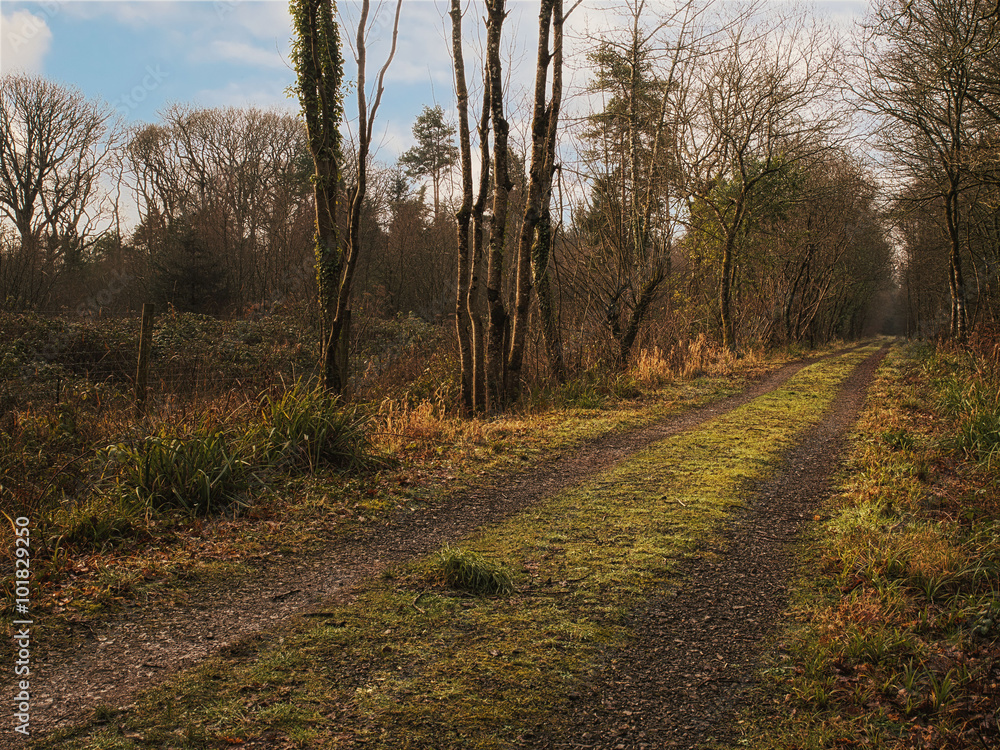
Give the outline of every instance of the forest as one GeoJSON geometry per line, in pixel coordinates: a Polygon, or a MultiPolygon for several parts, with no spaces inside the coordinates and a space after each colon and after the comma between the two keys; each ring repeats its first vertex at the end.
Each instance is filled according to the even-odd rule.
{"type": "MultiPolygon", "coordinates": [[[[38,687],[51,712],[32,706],[39,747],[657,747],[978,748],[1000,741],[1000,525],[1000,5],[982,0],[874,0],[864,20],[845,29],[791,3],[623,0],[607,5],[614,24],[597,32],[573,23],[590,0],[539,0],[524,58],[515,61],[507,0],[439,0],[454,72],[452,90],[409,123],[413,144],[390,163],[375,157],[409,4],[291,0],[290,108],[166,106],[154,122],[130,122],[110,105],[47,77],[4,70],[0,83],[0,558],[6,613],[25,605],[14,540],[29,533],[38,687]],[[677,593],[701,575],[742,581],[757,566],[767,569],[766,602],[677,593]],[[636,671],[646,662],[690,687],[726,683],[717,704],[649,697],[666,679],[636,671]],[[98,631],[104,660],[124,665],[139,652],[164,675],[105,675],[84,656],[98,631]],[[199,645],[186,657],[117,627],[132,619],[199,645]],[[711,632],[702,648],[724,666],[662,654],[661,642],[688,643],[692,630],[711,632]],[[669,600],[686,596],[703,621],[738,623],[672,630],[669,600]],[[217,603],[199,624],[179,625],[200,597],[217,603]],[[259,603],[296,622],[279,640],[259,603]],[[760,643],[763,650],[723,651],[728,641],[760,643]],[[514,69],[528,64],[532,86],[519,89],[514,69]],[[791,564],[775,544],[796,538],[791,564]]],[[[0,659],[18,655],[8,638],[0,659]]]]}
{"type": "MultiPolygon", "coordinates": [[[[849,37],[804,15],[750,6],[724,13],[711,5],[630,3],[621,7],[621,27],[598,38],[572,40],[582,59],[563,62],[562,5],[542,5],[530,125],[511,139],[511,99],[524,93],[505,91],[502,47],[504,9],[486,6],[487,47],[475,73],[464,70],[461,5],[454,8],[455,107],[427,106],[412,127],[416,143],[392,165],[370,161],[371,134],[384,86],[365,88],[363,35],[348,45],[362,69],[354,75],[357,109],[342,92],[344,56],[295,60],[303,117],[272,110],[171,106],[153,124],[124,126],[112,109],[56,82],[18,74],[4,75],[1,294],[4,309],[116,316],[136,314],[144,301],[177,311],[227,318],[281,314],[329,343],[349,311],[358,322],[412,316],[432,325],[457,327],[465,411],[504,409],[530,381],[599,366],[623,368],[642,350],[666,352],[702,335],[727,351],[826,341],[880,331],[964,338],[996,323],[996,59],[988,4],[954,3],[924,9],[887,3],[849,37]],[[562,68],[584,66],[587,82],[564,101],[562,68]],[[335,267],[327,280],[313,240],[318,227],[335,267]],[[315,174],[330,170],[334,186],[320,191],[315,174]],[[335,104],[320,96],[323,85],[338,90],[335,104]],[[321,156],[320,137],[337,142],[321,156]],[[343,118],[353,123],[340,144],[343,118]]],[[[343,386],[365,368],[356,357],[344,360],[343,386]]],[[[344,342],[356,351],[363,326],[344,342]]],[[[302,27],[301,35],[335,32],[302,27]]]]}
{"type": "MultiPolygon", "coordinates": [[[[455,105],[426,107],[412,127],[416,143],[391,165],[371,161],[369,139],[384,88],[354,86],[359,101],[340,93],[335,107],[299,117],[273,110],[171,106],[153,124],[124,126],[111,108],[52,80],[5,74],[0,292],[5,310],[117,316],[137,313],[142,303],[229,319],[279,314],[324,338],[350,310],[357,323],[345,346],[357,350],[362,321],[413,316],[431,325],[454,327],[464,375],[488,381],[493,402],[463,394],[464,409],[503,409],[531,379],[556,378],[595,366],[624,368],[641,350],[666,352],[701,335],[728,351],[825,341],[881,331],[963,338],[996,322],[996,64],[989,8],[973,2],[922,9],[888,3],[849,36],[800,14],[748,7],[726,13],[710,5],[632,2],[621,7],[621,27],[596,39],[572,39],[580,59],[563,61],[563,8],[541,8],[535,92],[505,91],[503,59],[475,50],[478,73],[462,63],[462,26],[474,15],[458,7],[455,105]],[[317,198],[330,204],[330,252],[343,257],[340,279],[325,281],[316,272],[317,198]],[[336,186],[317,194],[317,130],[334,139],[349,118],[349,135],[326,158],[336,186]],[[586,81],[563,97],[563,66],[585,69],[586,81]],[[530,95],[531,111],[508,112],[515,97],[530,95]],[[527,124],[511,133],[511,118],[527,124]]],[[[329,84],[308,77],[317,60],[298,59],[299,88],[347,83],[339,50],[329,84]]],[[[504,45],[503,12],[486,17],[487,42],[504,45]]],[[[358,378],[365,365],[355,356],[342,379],[358,378]]],[[[352,55],[364,61],[364,49],[351,38],[352,55]]]]}

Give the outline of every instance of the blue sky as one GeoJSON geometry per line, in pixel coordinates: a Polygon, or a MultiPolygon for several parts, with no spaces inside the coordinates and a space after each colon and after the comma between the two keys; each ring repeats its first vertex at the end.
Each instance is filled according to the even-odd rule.
{"type": "MultiPolygon", "coordinates": [[[[0,33],[3,72],[25,70],[79,88],[89,97],[106,100],[130,123],[157,121],[157,112],[176,102],[206,107],[251,105],[297,111],[297,103],[285,93],[295,79],[288,60],[292,30],[286,2],[270,0],[183,0],[175,3],[162,0],[15,2],[4,0],[0,33]]],[[[385,96],[377,127],[385,158],[392,159],[411,142],[410,126],[424,104],[440,103],[447,109],[452,107],[453,91],[446,25],[447,2],[428,0],[405,0],[398,52],[387,76],[385,96]]],[[[384,23],[376,26],[370,39],[369,80],[373,79],[386,54],[392,7],[384,1],[384,23]]],[[[517,17],[526,9],[529,22],[533,3],[517,2],[511,28],[519,32],[531,30],[532,22],[520,25],[517,17]]],[[[355,7],[342,1],[340,10],[348,19],[355,7]]],[[[347,75],[354,76],[348,49],[347,75]]]]}
{"type": "MultiPolygon", "coordinates": [[[[294,77],[288,61],[291,25],[285,0],[121,0],[104,3],[92,0],[48,0],[37,2],[4,1],[0,9],[0,65],[5,73],[19,68],[81,89],[87,96],[107,101],[130,123],[157,121],[157,112],[173,103],[210,107],[251,105],[297,111],[297,104],[285,94],[294,77]]],[[[412,142],[410,129],[423,104],[441,103],[448,111],[454,106],[446,0],[405,0],[397,56],[387,77],[385,99],[376,127],[383,161],[391,161],[412,142]]],[[[536,2],[512,0],[506,53],[512,64],[509,107],[515,112],[530,86],[533,60],[531,37],[535,32],[536,2]]],[[[594,32],[612,22],[611,0],[588,0],[573,18],[575,30],[594,32]]],[[[382,0],[384,23],[376,27],[370,40],[369,79],[373,78],[385,55],[391,8],[388,0],[382,0]]],[[[840,23],[857,16],[868,6],[864,0],[835,0],[816,7],[840,23]]],[[[478,12],[465,23],[469,31],[469,56],[474,56],[478,43],[478,12]]],[[[357,4],[341,1],[341,12],[349,19],[357,4]]],[[[348,49],[348,74],[353,75],[348,49]]]]}
{"type": "MultiPolygon", "coordinates": [[[[164,0],[103,2],[64,0],[57,2],[3,2],[0,47],[3,72],[26,70],[81,89],[87,96],[108,101],[128,122],[156,122],[157,112],[175,102],[208,107],[237,106],[277,107],[295,113],[298,104],[285,93],[295,79],[288,60],[292,32],[286,2],[267,0],[225,0],[168,2],[164,0]]],[[[405,32],[388,78],[380,134],[392,158],[409,138],[409,129],[423,104],[436,100],[448,108],[452,98],[450,63],[443,35],[443,3],[409,0],[404,4],[405,32]]],[[[384,32],[377,26],[371,43],[370,68],[380,66],[384,32]]]]}

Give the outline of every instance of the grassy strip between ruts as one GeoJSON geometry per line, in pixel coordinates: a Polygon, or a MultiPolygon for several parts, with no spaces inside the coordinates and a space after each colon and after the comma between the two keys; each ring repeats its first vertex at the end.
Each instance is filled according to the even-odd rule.
{"type": "Polygon", "coordinates": [[[444,585],[440,555],[414,562],[370,584],[352,603],[331,609],[317,621],[301,621],[213,659],[140,696],[134,709],[99,709],[89,725],[62,733],[38,746],[66,748],[223,747],[242,744],[275,747],[367,747],[500,748],[557,712],[602,650],[629,639],[623,616],[649,597],[676,584],[676,564],[710,534],[738,503],[740,485],[758,478],[803,429],[820,420],[848,374],[876,348],[870,347],[806,367],[783,387],[694,430],[657,443],[596,478],[576,486],[504,523],[471,536],[459,546],[511,572],[514,592],[488,598],[460,594],[444,585]]]}
{"type": "Polygon", "coordinates": [[[867,406],[856,427],[841,493],[830,501],[830,519],[816,529],[815,540],[804,549],[791,627],[767,675],[771,694],[757,720],[753,747],[786,750],[859,747],[927,750],[1000,747],[1000,481],[993,462],[1000,432],[997,374],[967,354],[935,353],[928,347],[896,347],[880,367],[867,406]],[[956,392],[966,395],[956,409],[956,392]]]}

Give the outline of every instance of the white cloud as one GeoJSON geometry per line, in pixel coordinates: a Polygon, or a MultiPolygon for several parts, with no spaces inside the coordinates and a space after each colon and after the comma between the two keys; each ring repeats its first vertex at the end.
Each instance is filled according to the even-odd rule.
{"type": "Polygon", "coordinates": [[[276,48],[269,49],[253,45],[246,42],[230,40],[216,40],[209,46],[208,55],[213,59],[237,63],[258,68],[268,68],[287,69],[290,65],[276,48]]]}
{"type": "Polygon", "coordinates": [[[294,99],[284,95],[280,88],[269,87],[249,80],[248,82],[232,82],[223,87],[212,89],[203,89],[192,96],[194,105],[208,107],[244,107],[273,108],[295,114],[299,111],[299,105],[294,99]]]}
{"type": "Polygon", "coordinates": [[[98,2],[78,0],[64,0],[57,6],[60,12],[66,12],[70,17],[88,20],[106,17],[126,27],[138,28],[154,25],[168,25],[199,11],[203,6],[210,8],[211,4],[200,3],[134,0],[126,2],[98,2]]]}
{"type": "Polygon", "coordinates": [[[0,70],[5,73],[17,71],[36,73],[42,72],[44,59],[51,45],[52,35],[45,18],[31,13],[25,10],[17,10],[10,14],[0,13],[0,70]]]}

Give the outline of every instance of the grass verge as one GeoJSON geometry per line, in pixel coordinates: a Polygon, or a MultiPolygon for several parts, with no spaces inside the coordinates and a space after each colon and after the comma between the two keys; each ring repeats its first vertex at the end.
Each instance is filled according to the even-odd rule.
{"type": "Polygon", "coordinates": [[[762,748],[976,748],[1000,747],[997,713],[1000,695],[1000,483],[992,466],[996,460],[997,380],[967,355],[941,354],[913,346],[894,350],[881,366],[867,406],[857,426],[843,490],[828,510],[829,517],[803,554],[803,576],[797,588],[793,627],[786,633],[767,675],[772,709],[759,716],[751,746],[762,748]]]}
{"type": "Polygon", "coordinates": [[[737,505],[741,486],[760,477],[801,431],[820,420],[846,377],[873,347],[808,366],[781,388],[694,430],[659,442],[599,476],[574,487],[508,521],[461,541],[462,557],[481,578],[508,573],[510,586],[480,588],[477,596],[461,578],[441,574],[451,556],[448,549],[393,571],[364,588],[353,602],[297,622],[188,671],[140,697],[132,710],[101,709],[88,725],[64,732],[37,747],[84,748],[209,747],[258,744],[272,747],[501,748],[541,723],[553,721],[604,650],[625,643],[630,636],[625,615],[650,597],[677,585],[677,563],[704,542],[737,505]]]}

